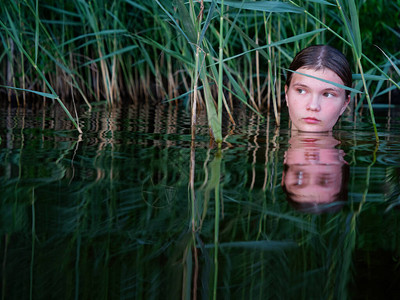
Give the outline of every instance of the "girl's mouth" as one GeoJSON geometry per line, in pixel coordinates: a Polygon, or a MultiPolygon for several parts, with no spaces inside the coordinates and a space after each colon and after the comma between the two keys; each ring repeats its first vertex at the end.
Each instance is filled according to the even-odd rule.
{"type": "Polygon", "coordinates": [[[303,121],[307,123],[308,124],[317,124],[321,121],[320,120],[312,117],[305,117],[307,118],[303,118],[303,121]]]}

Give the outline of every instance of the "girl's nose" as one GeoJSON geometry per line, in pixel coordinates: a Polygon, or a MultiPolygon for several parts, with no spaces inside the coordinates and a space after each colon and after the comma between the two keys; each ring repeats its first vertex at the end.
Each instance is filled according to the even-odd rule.
{"type": "Polygon", "coordinates": [[[321,109],[320,103],[320,99],[319,99],[318,95],[312,95],[311,98],[307,104],[306,108],[308,109],[306,110],[316,111],[320,111],[321,109]]]}

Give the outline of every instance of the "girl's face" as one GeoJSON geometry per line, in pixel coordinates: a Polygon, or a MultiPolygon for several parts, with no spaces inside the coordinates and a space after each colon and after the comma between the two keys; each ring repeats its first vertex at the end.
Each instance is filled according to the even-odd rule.
{"type": "MultiPolygon", "coordinates": [[[[292,122],[292,129],[311,132],[317,132],[330,131],[336,123],[338,119],[345,110],[350,100],[350,96],[346,97],[345,90],[328,83],[301,74],[293,73],[289,87],[285,85],[286,101],[289,111],[290,118],[292,122]]],[[[303,67],[295,71],[302,73],[340,84],[344,85],[343,81],[336,73],[329,69],[322,69],[318,71],[303,67]]]]}

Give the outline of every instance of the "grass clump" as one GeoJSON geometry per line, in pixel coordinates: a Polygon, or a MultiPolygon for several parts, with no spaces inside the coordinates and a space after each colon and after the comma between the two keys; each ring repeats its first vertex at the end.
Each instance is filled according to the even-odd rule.
{"type": "MultiPolygon", "coordinates": [[[[76,0],[65,3],[52,0],[42,1],[18,0],[0,5],[0,37],[3,48],[0,54],[1,81],[10,101],[14,96],[19,104],[24,103],[27,91],[65,103],[73,103],[74,99],[83,99],[87,107],[102,100],[111,107],[127,101],[161,103],[166,100],[170,102],[182,101],[186,106],[191,105],[193,129],[196,122],[196,112],[205,106],[213,137],[219,144],[223,139],[221,131],[223,113],[233,122],[232,111],[238,102],[260,113],[271,112],[279,126],[283,87],[282,80],[285,75],[283,69],[299,50],[311,44],[321,43],[330,44],[342,50],[353,61],[356,86],[364,92],[357,97],[356,113],[366,100],[374,124],[372,104],[375,98],[399,87],[397,75],[391,76],[389,72],[397,67],[399,43],[399,31],[399,21],[395,15],[400,3],[393,1],[386,5],[379,0],[360,3],[353,1],[224,1],[219,0],[133,1],[129,0],[97,1],[76,0]],[[378,26],[372,28],[366,21],[372,13],[378,26]],[[391,64],[373,44],[377,44],[390,58],[391,64]]],[[[73,117],[66,109],[69,118],[78,125],[77,116],[73,117]]]]}

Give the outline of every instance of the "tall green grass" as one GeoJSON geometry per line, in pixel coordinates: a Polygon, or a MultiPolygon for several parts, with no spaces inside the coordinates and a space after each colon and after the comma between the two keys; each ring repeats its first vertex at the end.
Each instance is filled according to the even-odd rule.
{"type": "MultiPolygon", "coordinates": [[[[193,138],[195,136],[196,114],[205,107],[212,136],[219,145],[223,139],[222,123],[227,119],[234,123],[233,115],[238,106],[245,106],[263,115],[271,113],[279,126],[282,100],[284,69],[299,50],[311,44],[326,43],[341,49],[353,63],[357,89],[364,92],[357,97],[356,114],[366,101],[374,125],[373,99],[389,92],[385,83],[390,82],[392,89],[399,88],[398,77],[388,75],[388,69],[397,69],[399,39],[377,39],[377,46],[390,55],[392,63],[388,68],[386,57],[373,45],[379,35],[398,37],[399,25],[395,15],[400,6],[394,0],[384,6],[380,1],[365,2],[332,0],[278,1],[176,0],[135,1],[129,0],[97,1],[75,0],[69,2],[19,0],[0,4],[0,37],[3,47],[0,54],[1,86],[22,105],[27,93],[56,100],[64,107],[76,99],[82,99],[89,109],[94,102],[106,103],[109,107],[126,102],[182,102],[192,109],[193,138]],[[364,20],[373,7],[377,9],[374,16],[379,26],[371,28],[364,20]]],[[[78,118],[65,108],[67,116],[79,128],[78,118]]]]}

